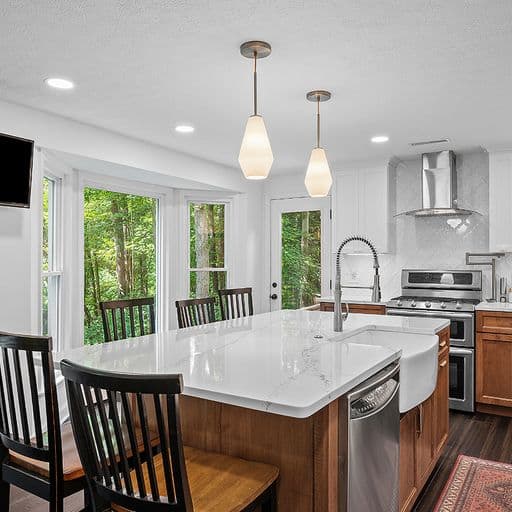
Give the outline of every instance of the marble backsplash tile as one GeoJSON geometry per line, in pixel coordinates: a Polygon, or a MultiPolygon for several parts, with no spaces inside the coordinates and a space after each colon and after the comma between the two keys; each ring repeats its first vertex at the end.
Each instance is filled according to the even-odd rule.
{"type": "MultiPolygon", "coordinates": [[[[422,218],[400,215],[393,218],[395,232],[394,253],[380,255],[381,271],[381,284],[384,301],[401,293],[401,270],[405,268],[428,269],[482,269],[483,275],[484,297],[491,297],[490,267],[484,266],[466,267],[465,262],[465,252],[487,252],[489,244],[489,169],[488,154],[484,151],[457,153],[458,198],[460,207],[473,210],[479,213],[468,216],[454,217],[430,217],[422,218]]],[[[394,181],[396,203],[394,210],[399,213],[421,207],[421,161],[419,157],[402,162],[397,166],[394,181]]],[[[371,260],[367,255],[347,255],[343,257],[342,270],[343,283],[362,285],[371,284],[373,271],[371,260]]],[[[512,255],[508,255],[497,262],[497,275],[507,277],[512,287],[512,255]]],[[[369,298],[370,292],[359,292],[358,297],[369,298]]],[[[345,290],[345,296],[354,295],[350,290],[345,290]]]]}

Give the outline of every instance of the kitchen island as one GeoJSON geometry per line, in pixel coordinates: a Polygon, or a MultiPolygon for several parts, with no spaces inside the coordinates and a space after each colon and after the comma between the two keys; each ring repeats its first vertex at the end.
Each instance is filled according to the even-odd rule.
{"type": "Polygon", "coordinates": [[[273,464],[280,468],[279,511],[330,512],[338,511],[339,474],[338,467],[339,447],[339,398],[400,357],[402,353],[396,342],[403,336],[405,343],[411,343],[411,335],[429,338],[436,336],[448,325],[446,320],[364,315],[350,315],[343,333],[332,332],[332,314],[315,311],[280,311],[245,318],[76,349],[56,354],[55,360],[69,359],[84,365],[106,370],[149,374],[182,373],[185,386],[181,402],[184,442],[191,446],[273,464]],[[395,341],[392,347],[386,346],[385,341],[391,332],[395,341]],[[364,344],[364,336],[371,338],[371,343],[364,344]],[[382,345],[377,344],[382,332],[382,345]]]}

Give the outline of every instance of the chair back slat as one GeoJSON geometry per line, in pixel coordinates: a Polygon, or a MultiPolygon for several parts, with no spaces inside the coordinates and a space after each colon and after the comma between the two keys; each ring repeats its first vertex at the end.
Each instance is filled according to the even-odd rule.
{"type": "Polygon", "coordinates": [[[61,366],[65,380],[72,423],[78,451],[88,480],[94,492],[107,501],[131,510],[182,512],[193,511],[186,470],[179,417],[178,398],[183,386],[181,375],[138,375],[107,372],[77,365],[68,361],[62,361],[61,366]],[[89,406],[94,398],[98,411],[89,406]],[[111,441],[107,442],[105,437],[110,431],[111,441]],[[156,429],[157,439],[153,437],[156,429]]]}
{"type": "Polygon", "coordinates": [[[226,320],[248,316],[252,316],[254,312],[253,310],[252,287],[225,289],[218,291],[220,304],[221,316],[223,320],[226,320]]]}
{"type": "Polygon", "coordinates": [[[147,496],[144,478],[140,456],[138,448],[138,443],[135,434],[135,424],[134,426],[132,411],[129,405],[129,400],[126,393],[122,393],[121,398],[124,414],[126,419],[126,423],[130,444],[130,450],[134,455],[134,466],[137,484],[140,496],[143,498],[147,496]]]}
{"type": "Polygon", "coordinates": [[[124,438],[122,431],[121,420],[119,416],[119,412],[117,406],[118,402],[116,393],[110,390],[107,392],[109,408],[109,416],[112,421],[116,444],[119,450],[120,455],[119,466],[121,476],[126,487],[126,490],[129,495],[133,495],[133,487],[130,475],[130,468],[128,462],[128,454],[124,438]]]}
{"type": "Polygon", "coordinates": [[[111,301],[105,301],[100,303],[100,308],[102,316],[104,339],[106,342],[113,341],[129,337],[141,336],[154,333],[156,329],[155,322],[155,305],[154,298],[144,298],[126,299],[111,301]]]}
{"type": "Polygon", "coordinates": [[[175,305],[176,305],[178,324],[179,328],[191,327],[215,322],[215,297],[209,297],[207,298],[189,299],[176,301],[175,305]]]}
{"type": "Polygon", "coordinates": [[[0,362],[0,441],[5,448],[24,456],[49,463],[49,483],[55,485],[63,478],[61,437],[54,369],[51,348],[51,338],[0,333],[0,347],[2,354],[0,362]],[[36,356],[40,362],[37,374],[41,374],[42,382],[38,382],[35,365],[36,356]],[[44,402],[40,402],[40,391],[44,391],[44,402]],[[47,431],[47,438],[42,434],[47,431]]]}
{"type": "Polygon", "coordinates": [[[42,425],[37,383],[35,372],[33,356],[32,352],[28,351],[26,353],[28,373],[29,375],[30,389],[32,405],[33,418],[36,440],[36,445],[39,449],[43,447],[43,442],[42,425]]]}
{"type": "Polygon", "coordinates": [[[5,404],[7,409],[8,407],[10,414],[10,429],[8,429],[6,433],[16,441],[19,441],[19,434],[17,417],[15,404],[14,400],[14,396],[10,361],[8,348],[2,347],[2,352],[5,376],[6,385],[7,389],[8,405],[5,404]]]}
{"type": "Polygon", "coordinates": [[[22,373],[19,354],[19,350],[12,350],[14,367],[16,384],[17,390],[17,395],[19,402],[19,409],[23,439],[24,444],[30,444],[30,438],[27,414],[24,385],[23,384],[22,373]]]}
{"type": "MultiPolygon", "coordinates": [[[[145,452],[148,455],[151,451],[151,446],[149,433],[148,420],[145,404],[142,394],[137,393],[136,398],[142,438],[145,452]]],[[[153,500],[158,501],[160,500],[160,496],[157,481],[153,457],[149,456],[146,461],[146,467],[150,485],[151,493],[153,500]]]]}

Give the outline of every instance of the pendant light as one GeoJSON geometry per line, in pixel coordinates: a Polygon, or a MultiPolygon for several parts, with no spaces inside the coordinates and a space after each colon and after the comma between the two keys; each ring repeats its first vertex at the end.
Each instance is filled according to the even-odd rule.
{"type": "Polygon", "coordinates": [[[250,41],[241,45],[240,51],[243,56],[254,60],[253,76],[253,98],[254,114],[248,118],[239,154],[239,164],[246,178],[253,180],[265,179],[268,175],[273,162],[273,154],[263,118],[257,113],[257,60],[269,56],[271,52],[271,47],[268,43],[261,41],[250,41]]]}
{"type": "Polygon", "coordinates": [[[317,146],[312,150],[305,178],[305,185],[308,192],[311,197],[325,197],[329,193],[332,183],[332,178],[325,151],[320,145],[320,102],[328,101],[331,97],[331,93],[327,91],[319,90],[307,92],[306,99],[317,103],[317,146]]]}

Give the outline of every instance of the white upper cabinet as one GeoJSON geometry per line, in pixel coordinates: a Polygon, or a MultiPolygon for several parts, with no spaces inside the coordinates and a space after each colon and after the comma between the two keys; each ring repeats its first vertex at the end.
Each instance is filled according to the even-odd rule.
{"type": "MultiPolygon", "coordinates": [[[[366,237],[374,243],[379,253],[387,253],[392,252],[393,205],[390,180],[392,169],[389,163],[374,164],[348,167],[335,173],[333,196],[333,253],[344,239],[352,235],[358,235],[366,237]]],[[[362,252],[368,252],[368,247],[355,243],[347,246],[345,251],[351,253],[362,252]]]]}
{"type": "Polygon", "coordinates": [[[490,251],[499,251],[512,252],[512,151],[489,153],[489,247],[490,251]]]}

